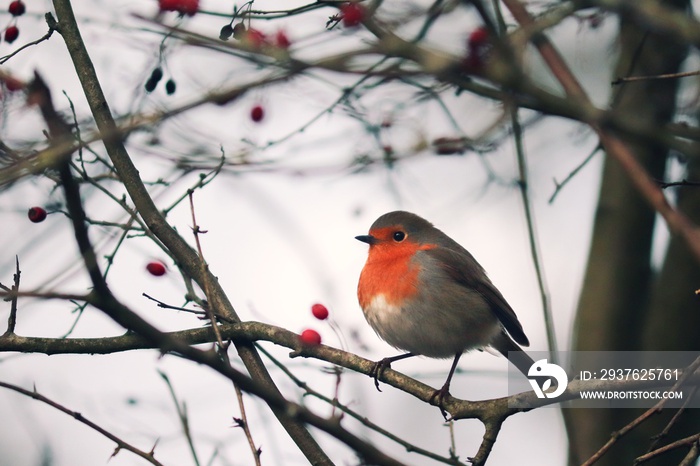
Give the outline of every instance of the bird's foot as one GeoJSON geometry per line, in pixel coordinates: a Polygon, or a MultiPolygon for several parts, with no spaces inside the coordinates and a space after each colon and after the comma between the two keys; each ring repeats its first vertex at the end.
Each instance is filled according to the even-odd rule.
{"type": "Polygon", "coordinates": [[[451,396],[449,392],[449,384],[445,384],[441,389],[435,391],[432,395],[429,401],[432,403],[436,402],[446,422],[449,420],[447,411],[444,406],[446,399],[451,396]]]}
{"type": "Polygon", "coordinates": [[[382,391],[379,387],[379,381],[378,379],[381,375],[385,369],[390,367],[392,362],[393,362],[393,358],[385,358],[381,360],[374,363],[368,375],[373,378],[376,389],[380,392],[382,391]]]}

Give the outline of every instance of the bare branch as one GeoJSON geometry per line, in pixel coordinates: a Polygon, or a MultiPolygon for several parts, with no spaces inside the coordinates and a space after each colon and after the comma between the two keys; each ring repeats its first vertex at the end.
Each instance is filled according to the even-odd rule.
{"type": "Polygon", "coordinates": [[[112,456],[116,455],[120,450],[127,450],[146,460],[152,464],[158,466],[164,466],[160,462],[155,459],[153,450],[146,452],[137,448],[88,419],[80,413],[73,411],[54,401],[40,394],[36,390],[30,391],[15,385],[0,381],[0,386],[42,402],[72,417],[81,423],[89,427],[117,444],[117,448],[112,456]]]}

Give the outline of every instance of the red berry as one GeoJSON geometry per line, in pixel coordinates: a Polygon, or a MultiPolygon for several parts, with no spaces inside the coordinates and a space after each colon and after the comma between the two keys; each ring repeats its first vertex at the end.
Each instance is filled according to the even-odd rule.
{"type": "Polygon", "coordinates": [[[321,344],[321,338],[320,334],[316,331],[311,329],[306,329],[300,335],[299,339],[302,345],[309,346],[316,346],[321,344]]]}
{"type": "Polygon", "coordinates": [[[264,117],[264,108],[260,105],[255,105],[251,110],[250,115],[251,119],[256,123],[261,121],[264,117]]]}
{"type": "Polygon", "coordinates": [[[154,261],[147,264],[146,268],[148,272],[155,276],[163,276],[166,272],[166,268],[164,264],[158,261],[154,261]]]}
{"type": "Polygon", "coordinates": [[[485,27],[481,26],[473,31],[469,36],[468,41],[468,47],[470,48],[477,47],[484,44],[488,41],[489,35],[489,30],[485,27]]]}
{"type": "Polygon", "coordinates": [[[10,26],[5,30],[5,34],[4,38],[6,42],[11,43],[15,41],[18,37],[19,33],[19,28],[18,30],[17,26],[12,25],[14,26],[10,26]]]}
{"type": "Polygon", "coordinates": [[[279,48],[286,49],[287,49],[291,46],[291,42],[284,31],[283,30],[279,30],[275,35],[274,40],[274,45],[279,48]]]}
{"type": "Polygon", "coordinates": [[[492,46],[488,29],[482,26],[474,30],[470,35],[467,41],[467,57],[465,58],[464,65],[467,71],[472,72],[481,70],[488,59],[491,52],[492,46]]]}
{"type": "Polygon", "coordinates": [[[9,8],[9,13],[13,16],[20,16],[24,14],[26,9],[24,3],[20,0],[15,0],[10,3],[9,8]]]}
{"type": "Polygon", "coordinates": [[[260,48],[267,44],[267,39],[266,35],[262,32],[254,28],[250,28],[246,31],[244,39],[247,44],[253,48],[260,48]]]}
{"type": "Polygon", "coordinates": [[[192,16],[198,12],[199,8],[199,0],[159,0],[159,9],[162,11],[175,11],[183,15],[192,16]]]}
{"type": "Polygon", "coordinates": [[[322,304],[318,303],[311,306],[313,307],[311,308],[313,316],[320,320],[324,320],[328,318],[329,314],[327,307],[322,304]]]}
{"type": "Polygon", "coordinates": [[[181,5],[179,11],[184,14],[191,16],[195,15],[199,9],[199,0],[181,0],[180,3],[181,5]]]}
{"type": "Polygon", "coordinates": [[[11,76],[4,76],[2,79],[8,91],[12,92],[20,90],[24,88],[24,83],[18,79],[11,76]]]}
{"type": "Polygon", "coordinates": [[[41,207],[33,207],[28,210],[28,217],[30,221],[34,223],[38,223],[42,222],[46,219],[47,215],[46,210],[41,207]]]}
{"type": "Polygon", "coordinates": [[[358,3],[344,3],[340,8],[342,22],[345,27],[354,27],[359,25],[365,16],[365,8],[358,3]]]}
{"type": "Polygon", "coordinates": [[[179,6],[180,0],[159,0],[159,9],[162,11],[176,11],[178,6],[179,6]]]}

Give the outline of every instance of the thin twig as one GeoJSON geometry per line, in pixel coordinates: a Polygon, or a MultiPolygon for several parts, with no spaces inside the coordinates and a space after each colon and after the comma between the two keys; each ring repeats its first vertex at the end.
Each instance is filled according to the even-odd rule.
{"type": "Polygon", "coordinates": [[[686,398],[682,407],[677,410],[674,414],[672,418],[667,424],[661,432],[653,437],[650,445],[646,453],[648,453],[654,450],[658,444],[663,439],[667,436],[671,429],[680,418],[686,411],[688,406],[691,402],[697,392],[698,388],[697,385],[689,388],[690,393],[686,398]]]}
{"type": "Polygon", "coordinates": [[[692,71],[688,72],[670,73],[664,74],[644,76],[637,76],[621,77],[616,79],[611,83],[613,86],[629,82],[644,81],[664,79],[676,79],[680,78],[700,75],[700,71],[692,71]]]}
{"type": "Polygon", "coordinates": [[[304,390],[306,395],[311,396],[330,404],[359,422],[363,425],[403,447],[408,451],[414,453],[430,458],[439,462],[456,466],[467,466],[465,463],[459,462],[457,457],[450,458],[441,456],[417,446],[407,441],[400,438],[391,432],[384,429],[337,400],[337,398],[332,399],[312,388],[305,382],[297,377],[290,369],[283,364],[268,351],[260,345],[256,344],[257,349],[285,374],[295,385],[304,390]]]}
{"type": "MultiPolygon", "coordinates": [[[[656,457],[678,448],[689,446],[696,449],[693,454],[695,459],[697,459],[698,451],[697,453],[698,442],[700,442],[700,433],[699,433],[671,443],[638,457],[634,461],[635,466],[650,460],[656,457]]],[[[693,462],[685,464],[694,464],[694,460],[693,462]]]]}
{"type": "Polygon", "coordinates": [[[700,186],[700,182],[693,181],[689,181],[684,179],[680,181],[670,182],[659,181],[657,182],[661,189],[665,189],[671,187],[685,186],[696,187],[700,186]]]}
{"type": "Polygon", "coordinates": [[[583,161],[570,172],[563,181],[559,182],[554,178],[555,189],[548,201],[549,205],[553,203],[556,197],[566,184],[574,178],[593,158],[602,148],[602,147],[599,143],[586,157],[583,161]]]}
{"type": "Polygon", "coordinates": [[[0,382],[0,386],[14,391],[36,400],[40,401],[70,416],[94,430],[117,444],[117,448],[113,452],[112,456],[116,456],[120,450],[127,450],[143,458],[152,464],[159,466],[164,466],[154,458],[154,450],[155,446],[148,452],[139,449],[130,444],[88,419],[79,412],[73,411],[54,401],[38,393],[36,390],[30,391],[9,383],[0,382]]]}
{"type": "MultiPolygon", "coordinates": [[[[137,211],[154,234],[175,257],[182,270],[202,287],[211,286],[214,292],[209,301],[219,312],[236,321],[240,320],[226,294],[210,271],[206,270],[203,277],[196,253],[178,232],[173,229],[158,210],[141,180],[138,170],[131,159],[122,138],[116,136],[120,133],[103,91],[94,66],[81,35],[70,0],[52,0],[55,12],[61,27],[61,33],[80,81],[107,153],[137,211]]],[[[129,328],[135,327],[143,336],[169,350],[176,350],[190,360],[205,363],[232,381],[236,381],[243,390],[251,391],[267,402],[273,413],[307,459],[315,464],[331,464],[331,460],[315,440],[299,417],[289,416],[283,408],[291,408],[270,376],[253,347],[249,345],[236,345],[238,354],[251,375],[247,377],[229,365],[223,364],[219,357],[169,339],[108,293],[106,302],[98,301],[98,307],[119,323],[129,328]]],[[[325,423],[326,428],[333,430],[340,439],[353,445],[358,444],[365,454],[377,461],[397,464],[400,463],[345,430],[325,423]]],[[[205,101],[223,104],[237,98],[254,85],[259,85],[259,81],[244,88],[219,94],[219,98],[204,96],[205,101]]],[[[325,420],[306,413],[313,424],[324,424],[325,420]]],[[[276,83],[290,76],[283,73],[268,80],[276,83]]],[[[203,103],[191,102],[196,106],[203,103]]]]}
{"type": "Polygon", "coordinates": [[[45,18],[49,27],[48,31],[45,35],[38,39],[34,41],[27,43],[11,53],[0,58],[0,65],[3,65],[13,57],[18,54],[22,51],[32,46],[37,45],[42,42],[49,40],[53,33],[56,29],[56,22],[51,13],[46,13],[45,18]]]}
{"type": "Polygon", "coordinates": [[[552,361],[557,365],[559,358],[557,348],[558,348],[549,296],[547,289],[538,243],[534,216],[529,195],[528,174],[522,136],[517,107],[513,106],[511,110],[511,117],[519,174],[519,180],[518,185],[521,196],[528,232],[528,237],[532,261],[536,274],[544,319],[548,344],[552,361]]]}
{"type": "Polygon", "coordinates": [[[175,405],[180,422],[191,453],[196,466],[200,466],[200,464],[196,451],[190,428],[186,405],[184,402],[180,403],[178,399],[173,386],[168,376],[162,371],[158,370],[159,375],[163,378],[169,390],[172,399],[175,405]]]}
{"type": "MultiPolygon", "coordinates": [[[[659,412],[668,401],[668,399],[661,399],[658,403],[618,431],[614,432],[604,446],[591,456],[582,466],[591,466],[601,458],[619,439],[651,417],[659,412]]],[[[700,356],[693,363],[688,366],[679,379],[672,387],[669,391],[677,391],[700,367],[700,356]]]]}
{"type": "MultiPolygon", "coordinates": [[[[162,308],[167,309],[175,310],[190,313],[198,316],[201,318],[205,318],[208,314],[206,311],[189,309],[179,306],[171,305],[152,297],[146,293],[142,293],[142,296],[156,303],[158,307],[162,308]]],[[[220,316],[216,316],[220,319],[226,321],[230,321],[220,316]]]]}
{"type": "Polygon", "coordinates": [[[163,215],[167,216],[180,202],[189,196],[191,196],[191,192],[197,189],[201,189],[214,180],[221,171],[226,161],[225,153],[222,146],[221,151],[221,156],[218,164],[206,173],[201,173],[196,183],[192,186],[182,195],[174,201],[167,208],[162,209],[163,215]]]}
{"type": "MultiPolygon", "coordinates": [[[[202,274],[205,278],[205,283],[204,292],[208,302],[212,302],[210,297],[211,293],[210,281],[206,272],[208,267],[204,257],[199,236],[206,233],[197,223],[194,204],[194,192],[191,188],[188,192],[192,222],[192,228],[202,269],[202,274]]],[[[256,466],[261,466],[260,458],[261,450],[256,446],[251,433],[247,417],[241,389],[235,381],[232,381],[241,415],[238,425],[242,427],[252,453],[256,466]]],[[[220,331],[216,314],[210,305],[204,306],[204,308],[211,323],[211,327],[216,338],[219,353],[226,364],[230,365],[227,348],[224,344],[220,331]]],[[[220,167],[214,172],[218,173],[220,167]]]]}
{"type": "MultiPolygon", "coordinates": [[[[687,216],[671,206],[661,190],[655,183],[647,171],[639,162],[626,144],[616,135],[610,132],[594,112],[582,120],[590,125],[593,130],[598,134],[602,145],[610,155],[618,161],[634,186],[651,207],[663,217],[671,231],[679,234],[685,241],[694,257],[700,261],[700,230],[687,216]]],[[[545,63],[563,88],[569,98],[579,106],[583,108],[594,108],[585,91],[558,51],[544,34],[539,34],[533,42],[545,63]]],[[[519,24],[527,27],[533,24],[534,20],[520,0],[502,0],[519,24]]]]}

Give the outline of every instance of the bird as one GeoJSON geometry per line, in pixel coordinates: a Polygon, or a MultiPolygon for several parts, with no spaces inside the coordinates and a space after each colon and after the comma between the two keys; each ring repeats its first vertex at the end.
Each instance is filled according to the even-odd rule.
{"type": "Polygon", "coordinates": [[[449,394],[450,383],[462,354],[471,350],[492,347],[507,357],[526,377],[534,361],[518,345],[529,346],[529,341],[514,311],[488,277],[484,269],[467,250],[428,221],[417,215],[406,211],[393,211],[380,216],[371,226],[367,235],[355,236],[356,239],[369,245],[368,257],[360,274],[357,291],[359,304],[370,327],[388,344],[407,353],[377,361],[370,372],[379,391],[378,377],[392,362],[419,355],[439,359],[454,358],[445,384],[432,395],[431,402],[436,401],[446,419],[443,403],[449,394]]]}

